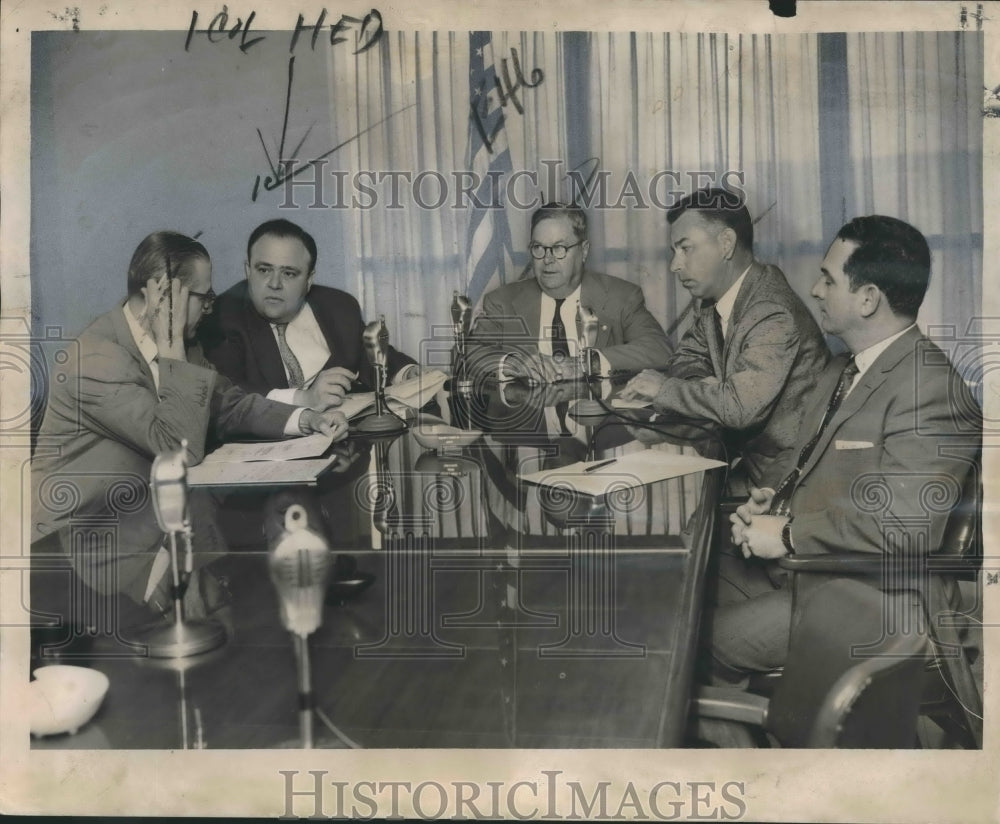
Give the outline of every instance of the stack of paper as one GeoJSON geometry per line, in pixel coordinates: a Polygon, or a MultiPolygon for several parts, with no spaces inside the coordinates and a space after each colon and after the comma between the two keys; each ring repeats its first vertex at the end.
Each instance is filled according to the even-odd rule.
{"type": "MultiPolygon", "coordinates": [[[[448,377],[445,373],[439,370],[429,370],[412,379],[386,387],[386,398],[389,408],[400,414],[408,408],[419,409],[429,402],[437,392],[441,390],[448,377]]],[[[337,409],[350,419],[358,417],[375,404],[375,392],[349,394],[337,409]]]]}
{"type": "Polygon", "coordinates": [[[694,455],[673,454],[658,450],[643,450],[618,457],[612,463],[589,472],[584,471],[590,466],[596,467],[607,461],[580,462],[561,467],[519,475],[520,479],[529,483],[547,486],[557,486],[593,496],[604,495],[610,491],[639,486],[723,466],[723,462],[694,455]]]}

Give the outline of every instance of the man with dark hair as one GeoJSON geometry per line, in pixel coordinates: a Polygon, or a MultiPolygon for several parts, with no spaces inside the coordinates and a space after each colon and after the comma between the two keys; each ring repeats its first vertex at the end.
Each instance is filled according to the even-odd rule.
{"type": "MultiPolygon", "coordinates": [[[[202,244],[176,232],[155,232],[144,239],[134,253],[128,271],[128,299],[94,321],[77,339],[79,359],[69,361],[69,372],[52,381],[39,439],[46,445],[35,453],[32,466],[32,543],[56,532],[83,580],[99,591],[124,591],[137,602],[148,600],[157,581],[149,580],[153,559],[163,540],[149,500],[148,485],[152,461],[160,452],[176,450],[186,440],[188,465],[199,464],[209,443],[239,437],[274,439],[317,432],[342,437],[347,434],[347,420],[339,413],[322,414],[246,393],[218,374],[205,360],[193,338],[200,322],[212,305],[211,260],[202,244]],[[117,541],[101,546],[70,541],[73,524],[95,520],[114,527],[117,541]]],[[[211,544],[214,536],[208,512],[192,494],[192,516],[201,549],[211,544]]]]}
{"type": "Polygon", "coordinates": [[[803,413],[803,400],[828,360],[828,350],[814,319],[777,267],[756,261],[753,252],[753,223],[741,197],[725,189],[704,189],[683,198],[668,213],[673,253],[671,270],[699,303],[696,316],[664,372],[647,370],[636,376],[623,390],[623,398],[651,401],[658,412],[714,422],[729,433],[741,456],[739,471],[731,474],[730,489],[745,492],[747,480],[756,487],[777,482],[777,469],[795,444],[803,413]]]}
{"type": "Polygon", "coordinates": [[[534,277],[514,282],[487,293],[469,341],[469,366],[475,372],[550,382],[581,377],[578,360],[569,356],[577,341],[576,325],[577,307],[582,306],[596,313],[598,324],[596,344],[603,374],[613,370],[632,371],[664,364],[670,356],[670,346],[661,326],[646,308],[642,289],[624,280],[586,270],[585,265],[589,252],[586,215],[578,206],[550,203],[537,210],[531,218],[531,270],[534,277]]]}
{"type": "MultiPolygon", "coordinates": [[[[258,392],[276,400],[303,405],[320,411],[338,406],[351,389],[373,390],[374,373],[363,352],[362,335],[365,325],[357,299],[340,290],[314,284],[318,247],[310,234],[289,220],[277,219],[260,224],[250,235],[244,267],[246,278],[219,296],[215,315],[199,333],[207,355],[222,374],[248,391],[258,392]]],[[[413,359],[390,347],[388,362],[389,379],[396,381],[417,376],[420,372],[413,359]]]]}
{"type": "MultiPolygon", "coordinates": [[[[820,554],[842,550],[892,554],[932,552],[939,548],[949,512],[956,499],[943,506],[942,490],[956,498],[978,457],[981,420],[976,402],[941,350],[919,332],[915,320],[930,278],[930,252],[921,232],[898,219],[877,215],[855,219],[842,228],[828,250],[812,294],[819,304],[823,330],[841,338],[850,352],[834,359],[817,380],[794,452],[782,468],[782,480],[771,488],[752,488],[750,498],[733,516],[732,538],[746,558],[775,559],[788,554],[820,554]]],[[[714,614],[711,641],[718,674],[736,678],[749,671],[772,669],[782,664],[787,650],[792,599],[787,587],[781,586],[756,597],[723,606],[714,614]]],[[[761,562],[747,561],[748,570],[761,562]]]]}

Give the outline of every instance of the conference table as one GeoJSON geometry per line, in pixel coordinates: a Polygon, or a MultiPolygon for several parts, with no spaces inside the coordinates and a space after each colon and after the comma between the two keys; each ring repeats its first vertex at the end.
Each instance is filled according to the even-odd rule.
{"type": "MultiPolygon", "coordinates": [[[[268,574],[268,549],[282,534],[282,514],[290,503],[300,501],[335,553],[352,555],[360,569],[376,576],[370,588],[343,603],[328,597],[319,629],[308,638],[316,715],[314,746],[381,748],[644,748],[682,746],[696,662],[709,550],[725,469],[713,468],[634,487],[609,464],[607,495],[584,495],[559,484],[542,486],[521,481],[522,474],[652,450],[668,461],[677,456],[726,457],[712,429],[689,422],[649,419],[649,410],[619,411],[610,405],[614,384],[590,416],[574,415],[574,403],[596,391],[582,382],[545,388],[493,384],[467,394],[443,391],[438,397],[438,417],[417,417],[404,431],[376,438],[358,433],[332,447],[338,458],[313,487],[217,489],[218,517],[230,551],[198,558],[229,594],[231,601],[214,615],[227,629],[227,642],[214,652],[175,661],[150,658],[127,626],[106,626],[82,645],[64,637],[32,662],[86,665],[106,673],[111,686],[96,716],[76,734],[32,739],[33,748],[142,749],[300,747],[298,681],[292,636],[282,626],[278,594],[268,574]],[[443,445],[433,435],[440,420],[470,434],[443,445]]],[[[43,599],[42,590],[66,589],[66,574],[33,574],[33,592],[43,599]]],[[[61,632],[81,632],[64,620],[61,632]]]]}

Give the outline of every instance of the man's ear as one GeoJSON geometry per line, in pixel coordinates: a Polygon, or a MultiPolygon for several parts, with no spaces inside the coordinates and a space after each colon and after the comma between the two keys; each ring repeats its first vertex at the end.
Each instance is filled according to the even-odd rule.
{"type": "Polygon", "coordinates": [[[307,294],[312,287],[315,275],[315,270],[312,270],[308,275],[306,283],[307,283],[306,290],[307,294]]]}
{"type": "Polygon", "coordinates": [[[250,272],[250,264],[247,258],[244,262],[244,269],[245,277],[249,280],[250,272]]]}
{"type": "Polygon", "coordinates": [[[731,259],[735,251],[737,243],[737,237],[735,232],[732,228],[727,226],[718,233],[719,241],[722,246],[723,253],[726,259],[731,259]]]}
{"type": "Polygon", "coordinates": [[[588,239],[581,242],[581,246],[583,262],[585,263],[588,256],[590,247],[589,243],[589,239],[588,239]]]}
{"type": "Polygon", "coordinates": [[[862,316],[866,318],[872,316],[878,309],[884,296],[879,288],[873,284],[866,284],[860,287],[859,291],[861,295],[860,311],[862,316]]]}

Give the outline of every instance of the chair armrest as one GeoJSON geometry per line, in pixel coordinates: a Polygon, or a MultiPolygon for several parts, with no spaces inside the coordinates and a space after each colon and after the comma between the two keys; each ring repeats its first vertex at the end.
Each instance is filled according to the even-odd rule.
{"type": "Polygon", "coordinates": [[[733,688],[715,687],[700,687],[691,700],[691,713],[700,717],[727,720],[763,727],[766,720],[769,702],[766,698],[733,688]]]}
{"type": "Polygon", "coordinates": [[[797,573],[808,573],[831,574],[848,576],[855,575],[877,575],[882,572],[885,559],[881,554],[854,552],[843,552],[817,555],[793,555],[779,559],[780,568],[797,573]]]}

